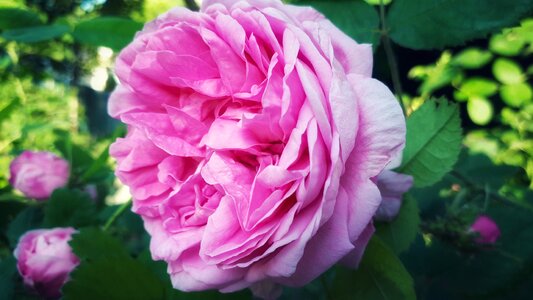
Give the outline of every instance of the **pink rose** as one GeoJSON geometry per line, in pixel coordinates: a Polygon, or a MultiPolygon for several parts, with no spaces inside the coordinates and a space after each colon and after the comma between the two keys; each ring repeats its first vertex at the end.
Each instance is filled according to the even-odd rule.
{"type": "Polygon", "coordinates": [[[13,160],[10,165],[10,177],[9,182],[14,188],[22,192],[25,196],[41,200],[49,197],[55,189],[63,187],[68,183],[69,175],[69,165],[67,161],[49,152],[41,152],[25,151],[13,160]]]}
{"type": "Polygon", "coordinates": [[[383,198],[381,203],[376,212],[375,216],[375,220],[391,222],[398,214],[402,203],[403,194],[409,190],[413,184],[413,180],[412,176],[401,174],[388,170],[384,170],[377,178],[377,185],[383,198]]]}
{"type": "Polygon", "coordinates": [[[132,190],[134,212],[141,215],[151,238],[151,252],[154,259],[166,261],[174,288],[186,291],[213,289],[233,291],[263,282],[297,286],[306,284],[339,261],[349,266],[356,267],[373,232],[372,218],[383,198],[373,179],[402,151],[405,140],[405,121],[398,103],[387,87],[371,77],[372,55],[371,45],[358,44],[312,8],[286,5],[274,0],[225,1],[204,1],[200,13],[177,7],[147,25],[120,54],[116,63],[116,72],[121,82],[110,98],[109,113],[128,125],[128,135],[113,144],[109,152],[118,162],[116,174],[132,190]]]}
{"type": "Polygon", "coordinates": [[[48,298],[58,298],[61,294],[61,287],[68,281],[70,272],[79,264],[79,260],[72,251],[68,242],[75,231],[73,228],[57,228],[53,229],[39,229],[26,232],[19,240],[19,242],[13,254],[17,260],[17,267],[20,274],[23,278],[25,285],[33,289],[43,297],[48,298]]]}
{"type": "Polygon", "coordinates": [[[474,223],[470,227],[470,232],[474,232],[478,235],[475,240],[478,244],[494,244],[499,239],[500,235],[500,230],[497,224],[489,217],[485,215],[481,215],[476,218],[474,223]]]}

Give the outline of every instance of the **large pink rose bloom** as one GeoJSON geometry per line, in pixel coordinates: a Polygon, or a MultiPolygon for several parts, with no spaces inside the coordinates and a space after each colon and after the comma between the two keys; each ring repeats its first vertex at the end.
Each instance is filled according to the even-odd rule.
{"type": "Polygon", "coordinates": [[[68,182],[69,176],[69,165],[67,161],[49,152],[41,152],[25,151],[13,160],[10,165],[10,177],[9,181],[12,186],[28,197],[40,200],[48,198],[55,189],[65,186],[68,182]]]}
{"type": "Polygon", "coordinates": [[[58,298],[61,294],[61,289],[64,283],[68,281],[70,272],[79,264],[79,260],[72,251],[68,242],[75,231],[73,228],[56,228],[54,229],[42,229],[29,231],[22,236],[14,252],[17,262],[17,267],[20,274],[23,278],[24,284],[33,289],[41,296],[47,298],[58,298]]]}
{"type": "Polygon", "coordinates": [[[110,152],[118,160],[117,175],[132,190],[134,211],[141,216],[151,237],[151,252],[154,259],[166,260],[174,287],[186,291],[213,289],[232,291],[267,282],[294,285],[306,284],[339,261],[353,267],[357,265],[374,230],[371,220],[382,199],[375,178],[402,150],[405,139],[405,122],[400,107],[387,87],[372,78],[372,46],[355,43],[313,8],[286,5],[274,0],[227,1],[205,1],[200,13],[181,8],[173,9],[147,25],[119,55],[115,69],[121,83],[110,98],[109,113],[128,125],[128,135],[112,145],[110,152]]]}

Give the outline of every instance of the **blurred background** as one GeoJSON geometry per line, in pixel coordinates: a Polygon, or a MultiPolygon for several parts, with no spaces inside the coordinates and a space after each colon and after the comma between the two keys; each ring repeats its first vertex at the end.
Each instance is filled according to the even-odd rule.
{"type": "MultiPolygon", "coordinates": [[[[533,230],[528,230],[533,224],[533,110],[533,92],[531,78],[533,74],[533,18],[526,16],[510,27],[459,46],[436,50],[414,50],[393,44],[402,89],[401,96],[409,114],[431,97],[445,97],[459,105],[464,129],[463,151],[454,172],[432,187],[414,190],[413,194],[420,210],[422,230],[412,248],[401,256],[406,268],[413,274],[419,294],[428,299],[450,299],[458,291],[468,294],[483,295],[488,285],[495,290],[494,295],[514,295],[516,300],[525,295],[527,284],[533,282],[533,230]],[[476,254],[456,235],[479,211],[492,214],[506,233],[497,252],[476,254]],[[477,280],[476,274],[490,273],[499,272],[477,280]]],[[[99,216],[103,221],[113,212],[114,206],[128,200],[130,196],[114,177],[112,170],[113,162],[108,159],[107,149],[112,140],[124,133],[125,129],[107,115],[106,107],[109,94],[117,84],[113,71],[113,61],[120,50],[146,22],[174,6],[187,6],[195,10],[201,1],[161,0],[0,0],[0,199],[12,199],[14,193],[8,183],[9,165],[12,159],[26,149],[52,151],[69,159],[74,167],[70,187],[85,191],[89,185],[95,191],[101,211],[99,216]]],[[[354,24],[339,23],[340,27],[361,42],[374,42],[375,59],[374,76],[392,88],[393,84],[386,55],[377,26],[363,32],[353,31],[354,24]]],[[[125,213],[114,232],[124,236],[132,253],[141,254],[148,244],[139,219],[131,213],[125,213]]],[[[9,245],[20,230],[9,224],[26,208],[22,203],[1,201],[0,206],[0,225],[7,234],[0,239],[0,257],[9,255],[9,245]]],[[[366,6],[380,4],[375,0],[368,0],[366,6]]],[[[337,13],[325,9],[325,15],[337,13]]]]}

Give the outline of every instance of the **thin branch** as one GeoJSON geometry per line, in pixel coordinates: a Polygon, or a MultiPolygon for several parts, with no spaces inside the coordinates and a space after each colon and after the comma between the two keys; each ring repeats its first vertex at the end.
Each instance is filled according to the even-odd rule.
{"type": "Polygon", "coordinates": [[[103,231],[107,231],[120,215],[129,207],[131,203],[131,199],[129,200],[118,207],[113,214],[107,221],[103,227],[103,231]]]}
{"type": "Polygon", "coordinates": [[[395,56],[390,39],[388,35],[389,29],[386,24],[385,9],[384,5],[383,0],[381,0],[379,10],[380,15],[381,31],[381,39],[383,44],[389,67],[391,73],[391,77],[393,85],[394,92],[399,102],[404,114],[406,114],[406,110],[403,103],[402,98],[403,93],[400,79],[399,70],[395,56]]]}

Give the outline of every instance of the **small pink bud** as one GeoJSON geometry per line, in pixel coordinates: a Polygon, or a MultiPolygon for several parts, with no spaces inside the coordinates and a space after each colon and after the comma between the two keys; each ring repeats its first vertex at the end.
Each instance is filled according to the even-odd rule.
{"type": "Polygon", "coordinates": [[[489,217],[485,215],[480,215],[470,227],[470,231],[478,233],[480,235],[474,240],[480,244],[494,244],[499,238],[501,233],[499,228],[495,221],[489,217]]]}

